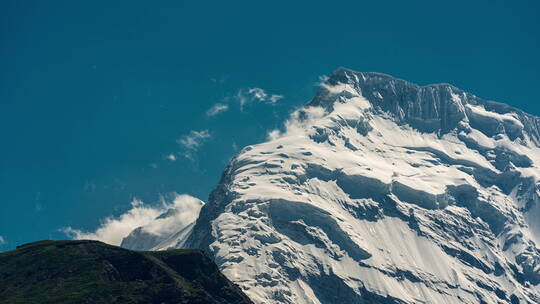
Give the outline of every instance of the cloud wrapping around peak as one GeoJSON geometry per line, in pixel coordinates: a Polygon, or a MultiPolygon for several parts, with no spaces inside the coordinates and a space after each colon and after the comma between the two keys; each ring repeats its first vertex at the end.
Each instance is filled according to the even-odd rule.
{"type": "Polygon", "coordinates": [[[318,77],[319,81],[314,84],[317,86],[322,86],[328,81],[329,77],[330,76],[325,75],[321,75],[318,77]]]}
{"type": "Polygon", "coordinates": [[[0,246],[1,246],[7,243],[6,242],[6,241],[4,237],[0,235],[0,246]]]}
{"type": "Polygon", "coordinates": [[[297,110],[292,113],[287,121],[285,121],[284,126],[285,131],[281,131],[277,129],[272,130],[267,133],[267,140],[274,140],[284,136],[295,135],[300,134],[304,132],[309,129],[309,127],[315,123],[315,121],[321,118],[325,115],[325,110],[321,107],[304,107],[297,110]]]}
{"type": "Polygon", "coordinates": [[[137,200],[131,201],[131,208],[124,213],[116,217],[112,216],[107,217],[102,220],[100,226],[94,231],[84,231],[68,227],[61,229],[69,238],[80,240],[85,239],[97,240],[114,245],[120,245],[123,239],[127,236],[135,229],[141,227],[146,232],[157,235],[170,233],[176,229],[181,229],[190,224],[197,219],[201,208],[204,203],[198,199],[189,195],[184,194],[176,196],[172,203],[163,203],[159,206],[150,206],[146,205],[141,201],[137,200]]]}
{"type": "Polygon", "coordinates": [[[100,226],[94,231],[88,232],[67,227],[60,230],[73,239],[88,239],[97,240],[114,245],[119,245],[124,237],[128,235],[135,228],[149,224],[153,220],[163,212],[162,207],[155,207],[147,206],[141,201],[135,199],[135,200],[131,202],[131,207],[129,210],[117,217],[111,216],[104,218],[101,222],[100,226]]]}
{"type": "Polygon", "coordinates": [[[339,82],[335,84],[332,84],[328,82],[329,77],[325,75],[321,75],[323,76],[319,76],[319,81],[315,85],[320,87],[328,91],[328,93],[336,95],[337,94],[341,94],[346,93],[347,95],[358,96],[360,96],[358,92],[354,87],[349,84],[339,82]]]}
{"type": "Polygon", "coordinates": [[[147,232],[154,235],[162,236],[171,234],[180,230],[192,223],[198,218],[200,210],[204,204],[202,201],[190,195],[183,194],[181,195],[177,195],[171,205],[165,205],[166,211],[148,224],[142,227],[143,231],[147,232]]]}
{"type": "Polygon", "coordinates": [[[224,112],[226,112],[229,108],[230,107],[226,104],[222,103],[216,103],[206,112],[206,116],[208,117],[212,117],[224,112]]]}
{"type": "MultiPolygon", "coordinates": [[[[321,107],[317,107],[307,106],[308,107],[303,107],[291,113],[290,117],[285,122],[283,127],[284,131],[277,129],[270,130],[267,134],[267,140],[275,140],[284,136],[301,134],[307,130],[318,120],[323,117],[326,113],[325,109],[321,107]]],[[[331,94],[340,94],[347,92],[349,95],[358,96],[358,93],[351,85],[339,83],[335,85],[332,85],[327,82],[329,78],[325,75],[319,76],[319,82],[315,84],[325,89],[331,94]]]]}
{"type": "Polygon", "coordinates": [[[272,141],[276,139],[277,139],[282,136],[282,135],[281,131],[277,129],[273,129],[267,133],[267,140],[272,141]]]}

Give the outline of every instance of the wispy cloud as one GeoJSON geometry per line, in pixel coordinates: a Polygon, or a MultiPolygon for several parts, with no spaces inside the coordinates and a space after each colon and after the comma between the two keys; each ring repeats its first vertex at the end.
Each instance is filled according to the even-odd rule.
{"type": "Polygon", "coordinates": [[[209,117],[215,116],[219,114],[228,110],[229,108],[230,107],[226,104],[222,103],[216,103],[206,112],[206,116],[209,117]]]}
{"type": "Polygon", "coordinates": [[[278,129],[273,129],[267,133],[267,140],[271,141],[279,138],[280,136],[281,138],[282,132],[278,129]]]}
{"type": "MultiPolygon", "coordinates": [[[[250,102],[251,101],[248,95],[247,96],[243,89],[239,89],[236,94],[234,100],[235,100],[239,103],[240,107],[240,110],[243,111],[244,105],[250,102]]],[[[228,100],[228,98],[224,99],[227,100],[228,100]]]]}
{"type": "Polygon", "coordinates": [[[286,120],[283,127],[284,131],[277,129],[270,130],[267,134],[267,140],[274,140],[284,136],[299,134],[306,131],[312,125],[319,119],[325,115],[325,110],[321,107],[304,107],[291,113],[290,117],[286,120]]]}
{"type": "Polygon", "coordinates": [[[6,241],[4,237],[0,235],[0,246],[1,246],[7,243],[6,242],[6,241]]]}
{"type": "Polygon", "coordinates": [[[41,203],[41,192],[37,192],[36,194],[35,201],[35,212],[39,212],[43,210],[43,205],[41,203]]]}
{"type": "Polygon", "coordinates": [[[315,83],[315,85],[320,86],[321,86],[326,82],[328,81],[329,77],[326,75],[321,75],[318,77],[319,81],[315,83]]]}
{"type": "Polygon", "coordinates": [[[283,95],[273,94],[269,94],[265,92],[266,91],[261,88],[251,88],[247,91],[251,98],[261,102],[275,103],[284,97],[283,95]]]}
{"type": "MultiPolygon", "coordinates": [[[[212,105],[205,113],[206,118],[213,117],[227,111],[229,111],[234,104],[238,104],[240,108],[240,111],[243,111],[245,106],[252,103],[264,103],[273,105],[285,97],[284,95],[278,94],[271,94],[259,87],[254,87],[250,88],[243,88],[239,89],[233,94],[227,96],[220,101],[212,105]]],[[[165,156],[166,159],[173,162],[177,160],[177,155],[181,155],[190,160],[195,162],[197,153],[200,148],[211,136],[210,131],[206,130],[192,130],[187,134],[176,140],[183,147],[183,152],[177,153],[176,154],[172,153],[165,156]]],[[[281,133],[273,133],[277,135],[281,133]]]]}
{"type": "Polygon", "coordinates": [[[197,130],[191,130],[189,134],[183,136],[176,141],[184,148],[184,156],[189,159],[193,159],[196,153],[206,140],[212,136],[208,130],[195,131],[197,130]]]}
{"type": "Polygon", "coordinates": [[[249,94],[254,98],[259,101],[265,101],[268,97],[267,93],[262,89],[260,88],[251,88],[249,89],[248,90],[248,94],[249,94]]]}
{"type": "Polygon", "coordinates": [[[186,194],[176,196],[172,203],[163,203],[158,206],[147,206],[142,201],[134,200],[131,204],[131,208],[119,216],[110,216],[103,219],[99,227],[93,231],[84,231],[70,227],[62,228],[60,231],[64,233],[69,237],[73,239],[90,239],[97,240],[114,245],[120,245],[123,239],[131,233],[136,228],[141,227],[149,233],[156,235],[170,233],[175,229],[180,229],[191,223],[197,219],[200,209],[203,203],[198,199],[186,194]],[[166,212],[171,212],[172,216],[159,217],[166,212]]]}
{"type": "Polygon", "coordinates": [[[187,149],[198,149],[202,144],[204,140],[210,138],[211,136],[208,130],[203,130],[199,131],[191,130],[189,134],[182,136],[178,141],[181,145],[187,149]]]}
{"type": "MultiPolygon", "coordinates": [[[[239,89],[236,93],[233,99],[237,101],[240,105],[240,109],[243,110],[244,106],[250,103],[255,102],[274,104],[278,101],[284,98],[284,96],[279,94],[271,94],[267,93],[264,89],[255,87],[256,88],[239,89]]],[[[231,98],[224,99],[227,101],[231,100],[231,98]]]]}
{"type": "Polygon", "coordinates": [[[109,244],[119,245],[124,237],[128,235],[132,230],[140,226],[146,225],[162,213],[161,209],[144,205],[143,201],[135,200],[131,202],[131,208],[126,212],[118,217],[110,216],[102,220],[100,226],[94,231],[84,231],[68,227],[62,229],[60,230],[73,239],[90,239],[99,240],[109,244]]]}
{"type": "Polygon", "coordinates": [[[176,196],[172,203],[163,205],[161,209],[163,211],[161,215],[146,225],[142,226],[144,231],[154,235],[168,235],[183,229],[186,226],[194,222],[198,218],[200,210],[204,204],[202,201],[192,196],[186,194],[176,195],[176,196]]]}
{"type": "Polygon", "coordinates": [[[275,103],[280,100],[284,98],[284,96],[282,95],[274,94],[272,95],[268,98],[268,101],[273,104],[274,103],[275,103]]]}

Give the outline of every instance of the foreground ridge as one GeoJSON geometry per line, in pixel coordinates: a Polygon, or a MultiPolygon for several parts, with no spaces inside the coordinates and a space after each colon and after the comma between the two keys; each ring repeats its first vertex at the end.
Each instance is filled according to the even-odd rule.
{"type": "Polygon", "coordinates": [[[156,252],[141,252],[133,251],[95,241],[41,241],[20,246],[16,250],[0,253],[0,303],[202,303],[252,303],[239,289],[221,274],[214,263],[198,250],[175,250],[156,252]]]}

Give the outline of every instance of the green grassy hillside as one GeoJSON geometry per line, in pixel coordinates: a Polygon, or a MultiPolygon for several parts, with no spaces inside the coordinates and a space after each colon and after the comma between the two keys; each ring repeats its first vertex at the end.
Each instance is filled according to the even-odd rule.
{"type": "Polygon", "coordinates": [[[191,303],[195,304],[222,303],[252,303],[238,287],[221,274],[215,264],[199,250],[174,250],[155,252],[145,252],[133,251],[95,241],[41,241],[20,246],[16,250],[0,253],[0,303],[191,303]]]}

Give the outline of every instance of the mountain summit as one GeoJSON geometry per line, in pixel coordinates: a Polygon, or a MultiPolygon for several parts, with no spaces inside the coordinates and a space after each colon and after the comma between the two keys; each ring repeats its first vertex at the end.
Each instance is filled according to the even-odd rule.
{"type": "Polygon", "coordinates": [[[268,142],[244,148],[230,163],[190,232],[184,230],[176,244],[206,250],[229,279],[236,283],[257,303],[540,303],[540,168],[540,119],[504,104],[485,100],[447,84],[420,86],[387,75],[339,69],[330,76],[314,99],[303,108],[295,112],[285,124],[287,129],[268,142]]]}

